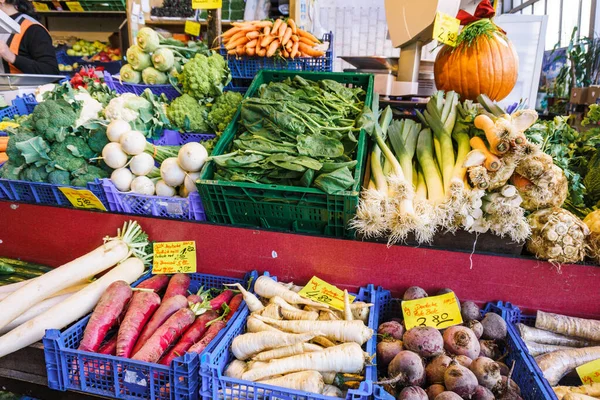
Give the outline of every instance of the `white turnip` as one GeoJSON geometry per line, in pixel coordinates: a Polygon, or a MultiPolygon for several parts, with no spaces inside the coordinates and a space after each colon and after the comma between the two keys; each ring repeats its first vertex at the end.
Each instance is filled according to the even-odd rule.
{"type": "Polygon", "coordinates": [[[120,143],[112,142],[105,145],[102,151],[102,158],[106,165],[113,169],[123,168],[127,163],[128,157],[126,153],[122,149],[120,143]]]}
{"type": "Polygon", "coordinates": [[[109,123],[107,127],[106,134],[110,142],[119,142],[121,137],[124,133],[129,132],[131,128],[128,122],[121,120],[114,120],[109,123]]]}
{"type": "Polygon", "coordinates": [[[463,325],[465,326],[472,330],[477,338],[478,339],[482,338],[483,332],[483,326],[479,321],[475,320],[471,320],[467,322],[463,325]]]}
{"type": "Polygon", "coordinates": [[[138,176],[145,176],[151,173],[155,167],[154,158],[150,154],[146,153],[142,153],[132,157],[129,164],[129,167],[132,173],[138,176]]]}
{"type": "Polygon", "coordinates": [[[497,340],[498,339],[504,339],[507,335],[507,328],[506,323],[502,317],[497,314],[491,312],[486,314],[481,323],[483,326],[483,333],[482,338],[485,339],[497,340]]]}
{"type": "Polygon", "coordinates": [[[162,180],[169,186],[176,187],[182,185],[184,181],[186,173],[178,164],[177,158],[173,157],[169,157],[163,161],[160,167],[160,172],[162,180]]]}
{"type": "Polygon", "coordinates": [[[478,358],[480,351],[480,344],[472,330],[462,326],[451,326],[445,330],[443,335],[444,347],[448,352],[454,355],[464,355],[472,359],[478,358]]]}
{"type": "Polygon", "coordinates": [[[186,190],[188,194],[192,192],[197,192],[198,190],[196,185],[196,181],[200,178],[201,174],[200,172],[190,172],[192,173],[187,173],[184,179],[184,183],[186,190]]]}
{"type": "Polygon", "coordinates": [[[480,352],[479,357],[486,357],[495,360],[501,357],[501,352],[497,343],[493,340],[480,340],[480,352]]]}
{"type": "Polygon", "coordinates": [[[456,363],[454,363],[449,366],[444,375],[444,385],[446,389],[455,393],[462,397],[467,398],[475,393],[478,383],[476,376],[468,369],[456,363]]]}
{"type": "Polygon", "coordinates": [[[402,341],[398,340],[388,337],[381,340],[377,345],[376,349],[377,357],[377,364],[382,367],[386,368],[394,357],[401,351],[403,350],[403,345],[402,341]]]}
{"type": "Polygon", "coordinates": [[[389,321],[383,323],[379,326],[377,331],[378,335],[386,336],[386,335],[398,340],[402,340],[405,331],[403,326],[397,321],[389,321]]]}
{"type": "Polygon", "coordinates": [[[502,380],[502,376],[500,372],[500,366],[490,358],[484,357],[479,357],[473,361],[469,369],[473,372],[476,377],[479,384],[480,385],[490,390],[495,391],[499,390],[502,380]]]}
{"type": "Polygon", "coordinates": [[[155,186],[152,180],[145,176],[137,176],[131,183],[131,192],[144,195],[154,195],[155,191],[155,186]]]}
{"type": "Polygon", "coordinates": [[[172,187],[168,185],[161,179],[156,182],[155,188],[156,194],[157,196],[166,197],[171,197],[175,196],[176,190],[172,187]]]}
{"type": "Polygon", "coordinates": [[[188,172],[196,172],[200,170],[206,161],[208,157],[207,151],[203,145],[199,143],[195,142],[191,142],[182,146],[178,153],[178,157],[177,157],[180,167],[184,170],[188,172]]]}
{"type": "Polygon", "coordinates": [[[127,168],[118,168],[113,171],[110,178],[112,182],[119,191],[123,192],[127,192],[130,190],[132,181],[133,181],[134,177],[130,170],[127,168]]]}
{"type": "Polygon", "coordinates": [[[403,389],[399,394],[397,398],[399,400],[428,400],[427,394],[421,387],[415,386],[410,386],[403,389]]]}
{"type": "Polygon", "coordinates": [[[403,337],[403,344],[406,349],[414,352],[425,358],[435,357],[443,353],[444,349],[444,343],[442,335],[438,330],[432,327],[414,327],[406,332],[403,337]]]}
{"type": "Polygon", "coordinates": [[[134,156],[143,153],[146,147],[147,143],[145,136],[141,132],[131,130],[133,131],[126,132],[121,135],[119,142],[123,151],[128,154],[134,156]]]}
{"type": "Polygon", "coordinates": [[[425,369],[427,381],[430,384],[443,384],[444,380],[444,373],[451,363],[452,359],[446,355],[440,355],[431,360],[427,365],[425,369]]]}
{"type": "Polygon", "coordinates": [[[462,302],[461,309],[461,315],[464,322],[475,320],[481,320],[481,313],[480,309],[474,302],[470,301],[462,302]]]}
{"type": "Polygon", "coordinates": [[[471,396],[471,400],[494,400],[495,398],[494,394],[488,389],[486,387],[479,385],[476,390],[474,394],[471,396]]]}
{"type": "Polygon", "coordinates": [[[469,368],[472,362],[472,359],[464,355],[459,355],[451,358],[459,364],[467,368],[469,368]]]}
{"type": "Polygon", "coordinates": [[[403,300],[413,300],[428,297],[428,295],[425,290],[417,286],[413,286],[409,288],[404,292],[403,296],[403,300]]]}
{"type": "Polygon", "coordinates": [[[427,395],[429,400],[434,400],[436,397],[438,395],[445,391],[445,387],[441,384],[434,384],[429,386],[426,390],[427,395]]]}
{"type": "Polygon", "coordinates": [[[451,391],[444,391],[436,396],[435,399],[436,400],[462,400],[461,396],[451,391]]]}
{"type": "Polygon", "coordinates": [[[421,386],[425,380],[425,371],[423,361],[419,355],[413,352],[405,350],[397,354],[388,366],[388,375],[389,379],[378,383],[383,384],[394,384],[402,386],[421,386]]]}

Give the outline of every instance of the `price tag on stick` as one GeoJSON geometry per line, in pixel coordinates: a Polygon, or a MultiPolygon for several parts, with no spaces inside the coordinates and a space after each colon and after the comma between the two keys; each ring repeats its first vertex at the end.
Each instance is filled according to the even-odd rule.
{"type": "Polygon", "coordinates": [[[407,330],[417,326],[424,326],[433,327],[437,329],[442,329],[463,323],[460,307],[459,307],[454,293],[450,292],[442,295],[423,298],[414,300],[402,301],[402,308],[405,326],[407,330]]]}
{"type": "Polygon", "coordinates": [[[576,370],[581,380],[585,384],[600,383],[600,359],[587,363],[576,368],[576,370]]]}
{"type": "Polygon", "coordinates": [[[460,26],[460,20],[449,15],[441,12],[437,12],[434,23],[433,28],[433,39],[450,46],[455,47],[457,42],[458,35],[460,26]]]}
{"type": "Polygon", "coordinates": [[[75,208],[86,209],[98,209],[103,211],[107,211],[105,207],[102,203],[91,191],[84,189],[76,189],[68,187],[60,187],[59,189],[65,196],[69,201],[75,208]]]}
{"type": "MultiPolygon", "coordinates": [[[[298,294],[303,297],[320,303],[328,305],[335,309],[344,311],[344,292],[338,288],[322,280],[315,276],[314,275],[311,279],[298,294]]],[[[355,297],[350,295],[349,294],[349,300],[351,304],[355,297]]]]}
{"type": "Polygon", "coordinates": [[[33,5],[36,11],[41,12],[50,10],[48,5],[41,2],[32,2],[33,5]]]}
{"type": "Polygon", "coordinates": [[[192,9],[202,9],[206,10],[211,9],[217,9],[222,8],[222,0],[192,0],[192,9]]]}
{"type": "Polygon", "coordinates": [[[153,244],[153,265],[152,274],[192,273],[196,273],[196,250],[195,241],[184,241],[180,242],[161,242],[153,244]]]}
{"type": "Polygon", "coordinates": [[[198,22],[187,20],[185,24],[184,32],[191,35],[196,37],[200,35],[200,28],[201,26],[199,22],[198,22]]]}

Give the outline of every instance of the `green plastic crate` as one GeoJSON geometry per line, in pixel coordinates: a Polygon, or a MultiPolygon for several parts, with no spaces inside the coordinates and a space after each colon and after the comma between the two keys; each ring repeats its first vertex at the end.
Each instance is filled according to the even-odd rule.
{"type": "MultiPolygon", "coordinates": [[[[198,187],[207,218],[211,222],[228,224],[247,227],[258,227],[291,232],[339,237],[354,237],[354,232],[348,229],[349,222],[354,216],[359,197],[366,156],[367,134],[362,129],[359,135],[356,153],[357,164],[354,171],[354,184],[351,191],[329,194],[314,188],[238,182],[218,181],[213,180],[216,165],[212,161],[206,166],[198,183],[198,187]]],[[[373,97],[373,74],[346,73],[281,71],[262,71],[257,74],[245,96],[252,97],[263,83],[282,80],[298,75],[308,80],[330,79],[347,85],[363,87],[366,93],[365,103],[370,105],[373,97]]],[[[223,134],[212,154],[221,155],[228,151],[238,130],[240,114],[239,109],[233,122],[223,134]]]]}

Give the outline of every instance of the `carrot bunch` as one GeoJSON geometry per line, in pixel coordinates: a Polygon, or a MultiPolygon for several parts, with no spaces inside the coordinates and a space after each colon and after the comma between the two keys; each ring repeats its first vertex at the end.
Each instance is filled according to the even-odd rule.
{"type": "Polygon", "coordinates": [[[273,22],[267,20],[233,23],[233,27],[222,34],[223,43],[229,54],[240,56],[249,56],[272,57],[278,55],[285,58],[308,57],[322,57],[325,52],[315,47],[321,43],[314,35],[297,27],[293,19],[289,18],[285,20],[279,18],[273,22]]]}
{"type": "Polygon", "coordinates": [[[2,136],[4,137],[0,137],[0,164],[4,163],[4,162],[8,161],[8,157],[6,153],[7,146],[8,142],[8,136],[2,136]]]}

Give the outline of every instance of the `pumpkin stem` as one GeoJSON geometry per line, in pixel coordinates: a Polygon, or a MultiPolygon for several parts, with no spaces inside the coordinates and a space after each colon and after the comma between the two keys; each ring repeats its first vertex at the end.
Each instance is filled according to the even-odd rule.
{"type": "Polygon", "coordinates": [[[457,44],[455,48],[456,49],[460,48],[464,50],[467,47],[473,45],[476,40],[482,35],[484,35],[491,38],[494,33],[499,31],[499,29],[490,19],[484,18],[472,23],[468,25],[462,30],[457,39],[457,44]]]}

